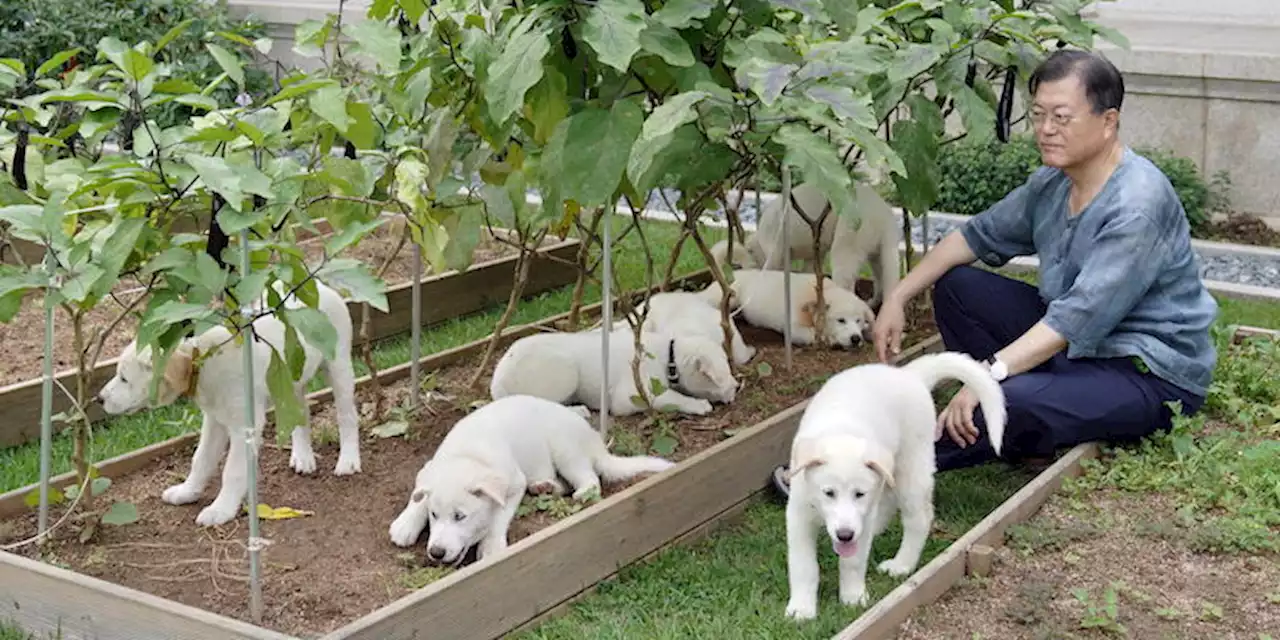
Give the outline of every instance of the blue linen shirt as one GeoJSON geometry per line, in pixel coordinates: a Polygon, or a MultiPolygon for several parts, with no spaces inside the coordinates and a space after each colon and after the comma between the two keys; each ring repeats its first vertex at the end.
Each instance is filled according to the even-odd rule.
{"type": "Polygon", "coordinates": [[[1209,332],[1219,307],[1202,282],[1198,257],[1192,250],[1189,226],[1183,206],[1165,174],[1148,159],[1126,147],[1122,161],[1097,196],[1077,216],[1069,216],[1070,179],[1059,169],[1042,166],[1000,202],[968,220],[960,229],[971,250],[986,264],[999,268],[1014,257],[1039,254],[1039,294],[1048,307],[1043,321],[1067,340],[1067,358],[1137,357],[1158,377],[1198,396],[1206,395],[1218,356],[1209,332]]]}

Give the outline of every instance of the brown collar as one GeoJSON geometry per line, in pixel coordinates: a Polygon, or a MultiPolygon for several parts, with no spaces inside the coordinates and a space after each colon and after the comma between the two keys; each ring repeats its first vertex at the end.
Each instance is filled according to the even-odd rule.
{"type": "Polygon", "coordinates": [[[188,384],[186,389],[181,392],[179,397],[188,397],[194,399],[197,389],[200,369],[198,359],[200,354],[199,349],[193,347],[191,357],[190,372],[188,376],[188,384]]]}

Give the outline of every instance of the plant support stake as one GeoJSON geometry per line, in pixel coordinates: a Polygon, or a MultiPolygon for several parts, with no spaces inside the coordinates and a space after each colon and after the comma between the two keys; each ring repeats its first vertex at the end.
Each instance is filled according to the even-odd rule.
{"type": "MultiPolygon", "coordinates": [[[[792,260],[791,244],[788,239],[784,244],[783,276],[784,282],[784,340],[785,366],[788,370],[792,369],[793,354],[792,345],[792,321],[791,282],[792,260]]],[[[782,225],[781,235],[784,239],[789,237],[789,226],[791,202],[792,180],[790,167],[784,162],[781,169],[781,179],[782,225]]],[[[821,282],[816,286],[822,286],[821,282]]]]}
{"type": "Polygon", "coordinates": [[[421,325],[421,297],[422,261],[421,246],[415,241],[412,245],[413,257],[413,265],[411,291],[411,329],[410,380],[411,406],[415,412],[422,408],[421,400],[420,367],[421,347],[420,343],[421,325]]]}
{"type": "MultiPolygon", "coordinates": [[[[262,619],[262,601],[260,567],[260,552],[264,542],[259,536],[258,502],[256,430],[256,415],[253,379],[254,362],[252,349],[255,339],[253,327],[251,323],[244,328],[242,350],[244,373],[243,380],[245,399],[245,433],[247,492],[249,531],[247,546],[249,558],[250,600],[250,613],[254,622],[260,624],[262,619]]],[[[248,278],[251,269],[248,228],[240,231],[241,278],[248,278]]],[[[253,313],[247,301],[242,301],[241,312],[243,318],[251,318],[253,313]]]]}
{"type": "Polygon", "coordinates": [[[51,248],[46,248],[44,263],[48,284],[44,295],[45,317],[45,331],[42,392],[39,501],[37,535],[44,536],[48,528],[49,482],[51,470],[52,412],[52,400],[54,379],[53,366],[54,315],[55,311],[55,258],[51,248]]]}
{"type": "Polygon", "coordinates": [[[612,326],[612,264],[611,260],[612,242],[612,230],[611,219],[614,213],[606,209],[602,216],[602,289],[601,310],[602,314],[601,337],[602,346],[601,357],[601,389],[599,417],[599,430],[601,437],[607,439],[609,421],[610,399],[609,361],[611,348],[612,326]]]}

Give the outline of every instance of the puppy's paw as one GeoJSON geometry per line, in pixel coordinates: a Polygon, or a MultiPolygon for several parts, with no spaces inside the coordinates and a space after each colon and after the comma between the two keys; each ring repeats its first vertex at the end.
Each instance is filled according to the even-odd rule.
{"type": "Polygon", "coordinates": [[[817,614],[816,606],[816,602],[803,602],[792,599],[788,604],[786,610],[786,615],[791,618],[797,620],[808,620],[816,618],[817,614]]]}
{"type": "Polygon", "coordinates": [[[864,584],[846,588],[840,588],[840,600],[844,605],[856,607],[862,607],[867,605],[869,598],[864,584]]]}
{"type": "Polygon", "coordinates": [[[695,399],[693,403],[691,403],[688,413],[692,415],[703,416],[712,412],[713,406],[710,401],[703,399],[695,399]]]}
{"type": "Polygon", "coordinates": [[[200,491],[184,483],[168,487],[162,494],[161,498],[163,502],[172,505],[182,505],[189,504],[199,499],[200,491]]]}
{"type": "Polygon", "coordinates": [[[312,474],[316,471],[317,465],[316,459],[313,451],[309,450],[303,450],[295,447],[291,452],[290,461],[290,466],[296,473],[304,475],[312,474]]]}
{"type": "Polygon", "coordinates": [[[355,474],[361,472],[361,459],[358,454],[352,455],[340,455],[333,471],[333,475],[342,476],[355,474]]]}
{"type": "Polygon", "coordinates": [[[574,492],[571,497],[575,500],[581,501],[586,499],[586,497],[593,494],[600,495],[601,491],[601,488],[598,483],[591,483],[577,488],[574,492]]]}
{"type": "Polygon", "coordinates": [[[893,558],[879,563],[878,568],[879,571],[894,577],[901,577],[910,573],[914,568],[914,564],[897,558],[893,558]]]}
{"type": "Polygon", "coordinates": [[[556,479],[551,479],[537,482],[530,484],[527,489],[529,494],[534,495],[550,495],[559,496],[565,493],[565,486],[556,479]]]}
{"type": "Polygon", "coordinates": [[[227,507],[219,504],[215,502],[201,511],[196,518],[196,523],[201,526],[215,526],[227,523],[233,519],[237,512],[237,505],[227,507]]]}
{"type": "Polygon", "coordinates": [[[397,517],[390,526],[389,533],[392,543],[400,547],[410,547],[416,543],[422,531],[422,527],[417,525],[412,518],[402,512],[401,516],[397,517]]]}
{"type": "Polygon", "coordinates": [[[579,415],[585,418],[590,419],[591,415],[590,409],[584,405],[575,405],[567,407],[572,410],[579,415]]]}

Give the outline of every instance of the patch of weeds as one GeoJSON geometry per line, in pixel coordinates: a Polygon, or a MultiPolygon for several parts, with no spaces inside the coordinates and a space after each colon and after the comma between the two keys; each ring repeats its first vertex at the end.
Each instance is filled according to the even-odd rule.
{"type": "Polygon", "coordinates": [[[659,415],[651,420],[654,429],[654,434],[649,446],[649,452],[660,457],[669,458],[676,452],[680,443],[674,427],[671,422],[659,415]]]}
{"type": "Polygon", "coordinates": [[[593,503],[598,501],[602,498],[598,492],[594,492],[583,500],[575,500],[571,497],[546,494],[531,496],[526,495],[517,511],[517,516],[522,517],[537,513],[543,513],[555,520],[560,520],[576,513],[593,503]]]}
{"type": "Polygon", "coordinates": [[[1186,617],[1188,613],[1175,607],[1158,607],[1152,612],[1158,617],[1163,620],[1170,621],[1174,621],[1182,619],[1186,617]]]}
{"type": "Polygon", "coordinates": [[[448,566],[433,566],[426,566],[418,567],[398,576],[397,582],[406,589],[415,590],[421,589],[446,576],[453,571],[453,568],[448,566]]]}
{"type": "Polygon", "coordinates": [[[1085,610],[1081,617],[1079,624],[1081,629],[1096,629],[1112,635],[1128,636],[1128,629],[1119,621],[1119,592],[1113,583],[1105,589],[1101,595],[1101,601],[1095,600],[1089,589],[1081,588],[1071,589],[1072,594],[1085,610]]]}
{"type": "Polygon", "coordinates": [[[1215,622],[1223,620],[1225,614],[1221,606],[1208,601],[1201,602],[1201,609],[1198,617],[1200,621],[1209,622],[1215,622]]]}
{"type": "Polygon", "coordinates": [[[1027,523],[1010,526],[1006,533],[1008,547],[1027,555],[1044,551],[1051,552],[1059,551],[1074,543],[1094,536],[1100,533],[1097,527],[1091,523],[1078,521],[1059,524],[1032,521],[1027,523]]]}
{"type": "Polygon", "coordinates": [[[1147,438],[1135,446],[1109,449],[1107,461],[1088,464],[1084,475],[1074,485],[1079,496],[1107,488],[1134,493],[1159,493],[1180,506],[1177,525],[1159,522],[1146,528],[1147,533],[1179,540],[1197,551],[1209,553],[1280,553],[1280,537],[1274,536],[1280,517],[1280,415],[1280,339],[1251,338],[1236,345],[1225,327],[1214,327],[1219,361],[1204,407],[1194,416],[1175,415],[1173,429],[1147,438]]]}
{"type": "Polygon", "coordinates": [[[610,449],[617,455],[627,456],[642,455],[646,452],[646,447],[640,435],[632,431],[623,429],[619,429],[611,432],[610,436],[612,440],[610,449]]]}
{"type": "Polygon", "coordinates": [[[1048,609],[1049,605],[1055,598],[1056,585],[1043,581],[1032,581],[1019,586],[1017,596],[1005,611],[1005,615],[1011,620],[1023,626],[1034,627],[1044,624],[1050,616],[1048,609]]]}

